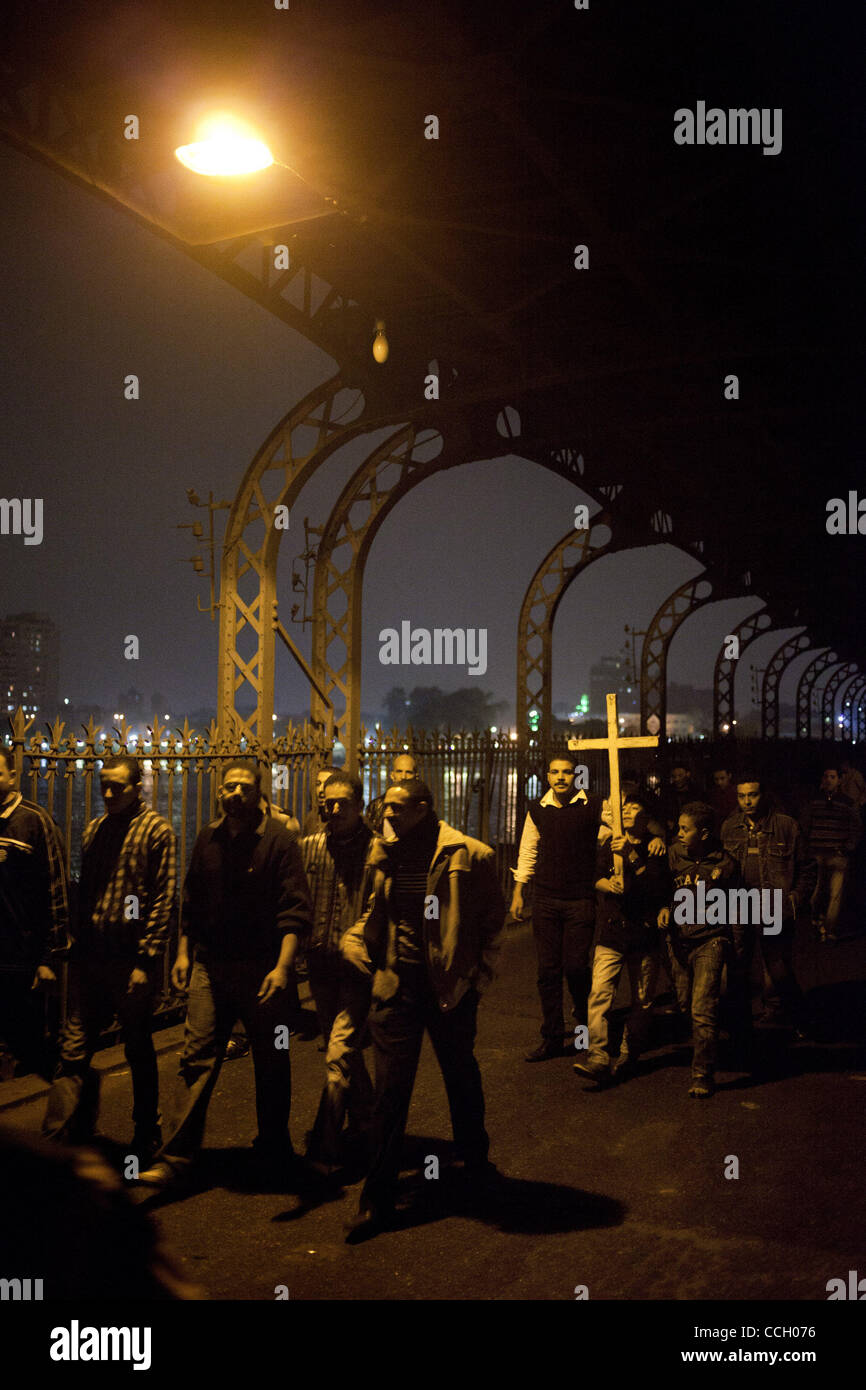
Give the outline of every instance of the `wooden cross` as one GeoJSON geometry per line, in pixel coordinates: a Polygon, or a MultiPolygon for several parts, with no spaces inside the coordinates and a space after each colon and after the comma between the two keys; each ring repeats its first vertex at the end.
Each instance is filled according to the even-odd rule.
{"type": "MultiPolygon", "coordinates": [[[[610,782],[610,796],[614,837],[621,837],[623,833],[622,824],[619,760],[619,750],[623,748],[658,747],[659,739],[655,736],[624,737],[619,734],[616,693],[608,693],[606,697],[608,734],[606,738],[585,739],[578,737],[576,741],[579,752],[585,749],[607,749],[609,758],[610,782]]],[[[614,873],[622,879],[624,870],[622,855],[614,855],[614,873]]],[[[574,741],[570,740],[569,747],[574,741]]]]}

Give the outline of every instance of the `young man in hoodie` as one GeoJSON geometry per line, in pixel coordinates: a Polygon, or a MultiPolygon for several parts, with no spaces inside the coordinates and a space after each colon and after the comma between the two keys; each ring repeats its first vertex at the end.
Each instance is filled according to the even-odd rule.
{"type": "Polygon", "coordinates": [[[429,787],[417,779],[389,788],[385,798],[384,823],[393,835],[374,840],[368,859],[372,885],[365,913],[342,938],[341,949],[348,962],[373,981],[369,1022],[375,1057],[375,1093],[372,1121],[372,1164],[360,1198],[358,1214],[347,1224],[347,1239],[354,1242],[385,1228],[392,1222],[402,1145],[424,1032],[428,1032],[443,1076],[451,1114],[455,1148],[473,1187],[491,1175],[481,1075],[474,1054],[477,1008],[482,991],[489,985],[505,915],[505,904],[496,873],[494,852],[486,845],[460,833],[436,817],[429,787]]]}
{"type": "Polygon", "coordinates": [[[673,908],[664,905],[658,914],[658,925],[666,934],[670,967],[680,1009],[686,1017],[691,1010],[693,1037],[693,1054],[689,1096],[702,1100],[713,1095],[718,1045],[718,1016],[722,971],[730,953],[730,932],[727,907],[717,908],[711,913],[702,906],[709,888],[728,889],[737,875],[736,865],[714,835],[715,813],[708,804],[690,801],[679,814],[677,838],[669,848],[669,865],[673,882],[673,908]],[[707,885],[700,894],[698,884],[707,885]]]}
{"type": "Polygon", "coordinates": [[[589,1006],[589,1049],[587,1055],[574,1063],[574,1070],[599,1083],[610,1078],[609,1019],[623,967],[628,969],[631,992],[631,1007],[623,1034],[621,1049],[612,1071],[618,1080],[623,1080],[633,1069],[646,1044],[658,970],[659,937],[657,927],[658,912],[669,898],[669,876],[666,858],[654,854],[650,847],[655,837],[638,792],[625,793],[622,811],[623,835],[599,843],[597,858],[597,932],[589,1006]],[[614,855],[623,857],[623,877],[614,873],[614,855]]]}

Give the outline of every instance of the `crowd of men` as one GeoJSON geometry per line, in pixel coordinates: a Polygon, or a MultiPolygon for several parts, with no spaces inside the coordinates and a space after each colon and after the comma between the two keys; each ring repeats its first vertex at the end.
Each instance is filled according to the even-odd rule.
{"type": "MultiPolygon", "coordinates": [[[[63,841],[50,816],[19,793],[11,754],[0,747],[0,1035],[25,1070],[45,1072],[43,995],[68,954],[68,1005],[45,1115],[44,1136],[75,1145],[92,1139],[99,1113],[98,1079],[91,1063],[105,1027],[117,1017],[131,1073],[134,1129],[128,1177],[147,1193],[173,1191],[189,1179],[203,1144],[208,1107],[237,1021],[242,1022],[252,1055],[258,1132],[253,1147],[263,1180],[329,1184],[354,1172],[365,1175],[357,1212],[347,1223],[347,1240],[362,1239],[393,1223],[404,1134],[424,1033],[428,1033],[446,1086],[458,1173],[479,1198],[493,1183],[481,1074],[474,1053],[478,1005],[493,977],[506,910],[491,848],[442,821],[411,753],[396,757],[385,794],[365,810],[361,781],[335,766],[319,771],[313,807],[303,826],[272,807],[262,791],[260,768],[242,758],[225,767],[218,798],[221,815],[197,836],[182,890],[180,935],[171,969],[172,986],[188,998],[172,1118],[162,1121],[152,1027],[176,896],[176,846],[172,826],[144,803],[138,759],[122,754],[105,759],[99,775],[105,811],[84,829],[76,912],[70,916],[63,841]],[[295,1154],[289,1134],[291,1095],[290,1037],[297,1020],[296,961],[303,956],[325,1050],[322,1094],[303,1158],[295,1154]],[[364,1058],[372,1046],[373,1079],[364,1058]]],[[[510,913],[517,922],[531,914],[538,966],[542,1042],[525,1056],[529,1064],[569,1055],[577,1072],[598,1088],[633,1077],[649,1043],[662,970],[669,975],[683,1038],[690,1027],[693,1051],[689,1095],[712,1097],[722,1035],[730,1042],[730,1065],[747,1072],[755,1066],[751,968],[760,951],[766,1005],[801,1039],[812,1023],[793,963],[795,924],[807,911],[822,942],[838,939],[851,859],[859,841],[866,784],[851,764],[828,765],[799,822],[777,805],[759,773],[718,768],[706,794],[681,763],[659,799],[624,771],[619,817],[608,800],[575,786],[575,761],[559,755],[548,764],[546,793],[531,804],[520,836],[510,913]],[[629,980],[630,1002],[623,1028],[614,1007],[623,971],[629,980]],[[572,1002],[573,1030],[564,1031],[563,977],[572,1002]]]]}

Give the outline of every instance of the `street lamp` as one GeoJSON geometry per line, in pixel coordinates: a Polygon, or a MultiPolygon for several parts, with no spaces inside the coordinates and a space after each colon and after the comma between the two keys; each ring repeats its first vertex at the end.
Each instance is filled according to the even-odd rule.
{"type": "Polygon", "coordinates": [[[197,141],[177,148],[175,154],[179,161],[193,172],[201,175],[229,177],[257,172],[274,165],[274,157],[266,144],[251,134],[243,124],[230,116],[218,115],[210,118],[199,128],[200,137],[197,141]]]}

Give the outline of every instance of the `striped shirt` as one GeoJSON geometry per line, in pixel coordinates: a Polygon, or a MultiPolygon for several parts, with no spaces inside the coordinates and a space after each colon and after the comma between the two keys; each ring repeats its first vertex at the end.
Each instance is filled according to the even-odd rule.
{"type": "Polygon", "coordinates": [[[39,964],[50,965],[52,951],[65,949],[68,943],[69,910],[64,846],[60,831],[45,809],[15,793],[0,810],[0,971],[34,970],[39,964]]]}
{"type": "Polygon", "coordinates": [[[174,832],[166,820],[140,802],[132,814],[104,815],[90,822],[83,834],[77,944],[104,954],[136,955],[144,961],[159,957],[164,949],[176,892],[176,853],[174,832]]]}

